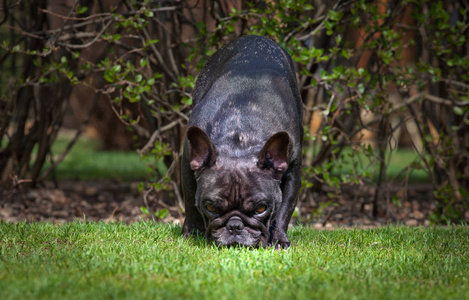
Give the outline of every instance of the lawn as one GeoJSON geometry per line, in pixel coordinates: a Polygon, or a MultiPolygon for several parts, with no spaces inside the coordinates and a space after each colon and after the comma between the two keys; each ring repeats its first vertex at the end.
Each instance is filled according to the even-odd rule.
{"type": "Polygon", "coordinates": [[[49,223],[15,224],[0,222],[0,299],[172,299],[176,298],[209,299],[421,299],[469,299],[469,226],[417,228],[397,227],[384,227],[370,230],[342,229],[331,231],[320,231],[304,227],[295,227],[288,232],[294,245],[285,252],[272,249],[219,248],[206,242],[201,238],[187,240],[182,238],[178,226],[148,222],[139,222],[131,224],[115,223],[74,222],[55,225],[49,223]]]}
{"type": "MultiPolygon", "coordinates": [[[[57,179],[80,180],[92,180],[105,178],[110,179],[124,181],[132,181],[145,179],[148,173],[147,166],[147,162],[152,160],[142,161],[139,155],[136,151],[101,151],[99,142],[90,138],[82,137],[76,143],[64,159],[58,166],[56,172],[57,179]]],[[[61,154],[71,139],[66,136],[59,136],[52,147],[52,153],[57,156],[61,154]]]]}

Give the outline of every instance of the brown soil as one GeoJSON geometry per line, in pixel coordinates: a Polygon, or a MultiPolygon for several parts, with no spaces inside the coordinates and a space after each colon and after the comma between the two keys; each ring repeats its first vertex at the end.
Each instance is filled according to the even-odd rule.
{"type": "MultiPolygon", "coordinates": [[[[174,200],[164,201],[160,199],[173,199],[166,194],[154,194],[147,198],[148,206],[144,202],[142,193],[137,190],[138,182],[131,182],[95,181],[91,182],[65,181],[60,183],[58,189],[49,183],[43,187],[21,192],[17,190],[0,190],[0,219],[9,222],[28,221],[41,221],[64,222],[74,220],[94,220],[132,222],[151,218],[142,212],[141,207],[148,207],[152,216],[154,211],[168,210],[168,214],[161,221],[182,224],[183,218],[181,204],[174,200]]],[[[391,223],[397,223],[410,226],[429,225],[429,215],[436,209],[436,205],[432,198],[431,187],[424,185],[416,185],[408,188],[394,191],[399,197],[401,203],[379,203],[377,218],[372,217],[372,201],[375,193],[374,189],[352,188],[343,190],[342,197],[333,201],[324,195],[314,194],[308,196],[309,201],[300,201],[297,212],[292,223],[301,223],[319,228],[330,228],[346,226],[373,227],[391,223]]],[[[466,220],[469,220],[469,212],[466,212],[466,220]]]]}

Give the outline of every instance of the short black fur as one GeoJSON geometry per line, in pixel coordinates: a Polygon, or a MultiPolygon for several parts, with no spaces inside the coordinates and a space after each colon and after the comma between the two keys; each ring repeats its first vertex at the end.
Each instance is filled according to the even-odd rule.
{"type": "Polygon", "coordinates": [[[183,185],[186,215],[182,231],[185,237],[198,232],[206,235],[207,239],[221,245],[241,245],[248,246],[271,245],[284,248],[291,245],[286,233],[296,203],[301,183],[302,103],[298,89],[292,60],[288,53],[268,38],[257,36],[244,36],[217,51],[209,60],[198,77],[193,95],[193,109],[185,142],[182,163],[183,185]],[[211,210],[217,209],[216,213],[207,212],[207,200],[211,210]],[[256,206],[266,210],[258,214],[256,206]]]}

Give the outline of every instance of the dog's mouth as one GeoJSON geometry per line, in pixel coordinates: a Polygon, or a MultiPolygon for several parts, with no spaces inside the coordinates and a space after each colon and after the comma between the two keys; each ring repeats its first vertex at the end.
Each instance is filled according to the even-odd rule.
{"type": "Polygon", "coordinates": [[[209,241],[212,241],[221,246],[234,246],[257,247],[266,243],[268,235],[268,227],[256,219],[250,218],[238,212],[234,211],[222,217],[212,220],[209,224],[206,231],[206,236],[209,241]]]}
{"type": "Polygon", "coordinates": [[[261,232],[250,228],[246,228],[242,230],[235,233],[225,227],[223,227],[216,230],[212,230],[212,231],[208,239],[214,241],[216,245],[225,246],[236,246],[257,247],[261,244],[262,236],[261,232]]]}

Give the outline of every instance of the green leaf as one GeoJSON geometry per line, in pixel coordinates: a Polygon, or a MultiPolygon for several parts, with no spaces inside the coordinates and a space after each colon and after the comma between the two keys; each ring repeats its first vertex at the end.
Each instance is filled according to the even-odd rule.
{"type": "Polygon", "coordinates": [[[140,209],[142,212],[143,213],[147,215],[149,215],[149,211],[147,207],[142,207],[144,206],[140,207],[140,209]]]}
{"type": "Polygon", "coordinates": [[[361,82],[359,85],[358,83],[357,89],[360,94],[363,94],[365,92],[365,88],[363,84],[361,82]]]}
{"type": "Polygon", "coordinates": [[[144,14],[145,14],[146,17],[152,18],[154,15],[153,11],[146,10],[144,14]]]}
{"type": "Polygon", "coordinates": [[[139,182],[138,187],[138,192],[142,193],[141,192],[144,190],[144,183],[143,182],[139,182]]]}
{"type": "Polygon", "coordinates": [[[351,52],[350,54],[349,50],[346,49],[342,49],[341,53],[343,54],[341,55],[348,59],[349,58],[351,57],[351,52]]]}
{"type": "Polygon", "coordinates": [[[145,41],[145,46],[146,46],[157,43],[159,40],[155,39],[151,40],[149,40],[145,41]]]}
{"type": "Polygon", "coordinates": [[[187,105],[192,105],[192,98],[185,96],[183,96],[182,101],[184,103],[187,105]]]}
{"type": "Polygon", "coordinates": [[[141,67],[145,67],[148,63],[149,62],[147,58],[145,57],[143,58],[141,58],[140,61],[140,65],[141,67]]]}
{"type": "Polygon", "coordinates": [[[339,11],[329,10],[328,14],[329,18],[333,21],[339,21],[342,17],[342,12],[339,11]]]}
{"type": "Polygon", "coordinates": [[[106,81],[110,83],[114,83],[115,80],[114,79],[113,73],[109,71],[105,71],[104,73],[104,77],[106,81]]]}
{"type": "Polygon", "coordinates": [[[396,194],[392,199],[393,204],[399,207],[401,207],[401,203],[399,198],[396,194]]]}
{"type": "Polygon", "coordinates": [[[160,219],[164,219],[168,214],[168,210],[165,208],[157,211],[155,211],[154,215],[160,219]]]}
{"type": "Polygon", "coordinates": [[[88,9],[88,7],[84,6],[80,6],[80,4],[77,8],[77,14],[84,14],[88,9]]]}
{"type": "Polygon", "coordinates": [[[132,104],[133,103],[140,101],[141,98],[140,95],[136,95],[136,96],[130,98],[129,100],[132,104]]]}
{"type": "Polygon", "coordinates": [[[453,112],[457,115],[462,116],[464,113],[463,109],[461,107],[455,106],[453,108],[453,112]]]}

